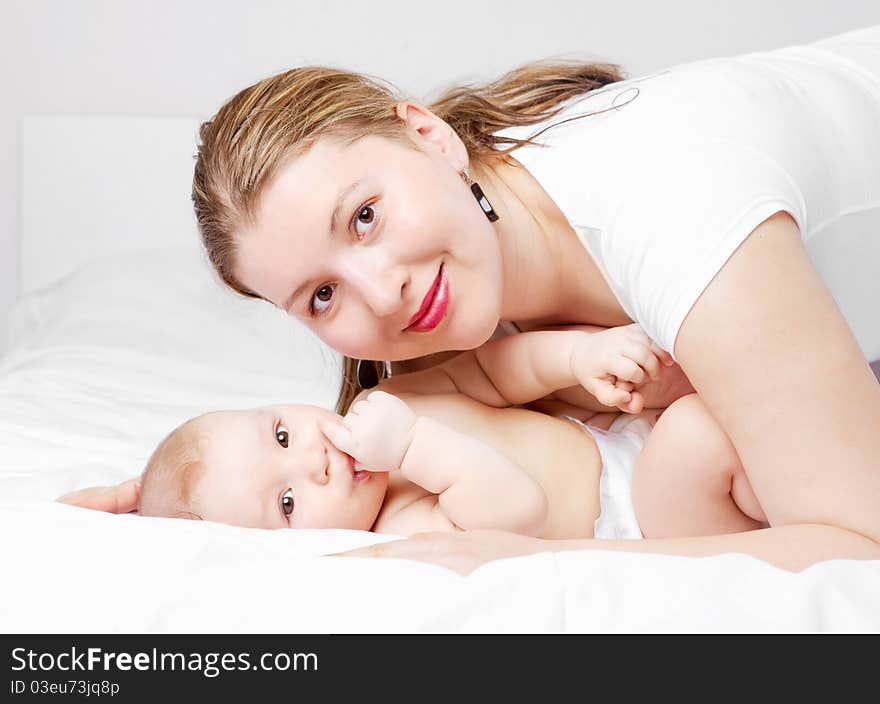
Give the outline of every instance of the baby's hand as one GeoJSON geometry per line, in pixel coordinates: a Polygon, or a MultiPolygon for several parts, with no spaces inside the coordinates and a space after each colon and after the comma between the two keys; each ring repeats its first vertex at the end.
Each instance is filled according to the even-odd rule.
{"type": "Polygon", "coordinates": [[[321,430],[335,446],[355,459],[357,470],[388,471],[399,469],[411,441],[412,431],[417,417],[405,402],[394,396],[382,391],[374,391],[352,406],[340,424],[322,423],[321,430]]]}
{"type": "Polygon", "coordinates": [[[624,412],[637,413],[644,409],[644,399],[638,391],[633,391],[634,386],[639,385],[650,379],[657,379],[660,373],[660,364],[672,364],[672,358],[644,333],[639,324],[626,325],[583,336],[572,349],[571,370],[582,386],[602,403],[608,406],[615,406],[624,412]]]}

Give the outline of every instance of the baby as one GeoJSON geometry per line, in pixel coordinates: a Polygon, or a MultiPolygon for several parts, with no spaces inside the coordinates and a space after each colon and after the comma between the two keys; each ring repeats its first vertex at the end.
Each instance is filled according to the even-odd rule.
{"type": "Polygon", "coordinates": [[[258,528],[345,528],[403,535],[432,530],[502,529],[547,538],[599,537],[604,538],[672,537],[744,531],[766,526],[766,519],[752,492],[732,444],[695,394],[683,396],[663,411],[644,411],[637,385],[659,375],[661,365],[672,360],[634,325],[612,329],[582,328],[522,333],[494,341],[427,370],[393,377],[357,399],[344,418],[319,407],[293,405],[209,413],[186,422],[166,437],[150,458],[142,477],[109,489],[90,488],[60,498],[64,502],[113,511],[137,510],[144,515],[196,518],[258,528]],[[557,417],[517,407],[574,385],[581,385],[602,404],[628,411],[617,416],[598,412],[585,423],[567,416],[557,417]]]}

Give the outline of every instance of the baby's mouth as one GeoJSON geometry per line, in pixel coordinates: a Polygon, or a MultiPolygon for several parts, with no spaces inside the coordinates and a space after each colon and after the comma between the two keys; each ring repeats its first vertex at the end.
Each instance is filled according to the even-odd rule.
{"type": "Polygon", "coordinates": [[[356,483],[364,480],[370,476],[370,472],[363,470],[355,470],[355,462],[354,458],[346,453],[344,453],[349,463],[349,467],[352,473],[353,478],[356,483]]]}

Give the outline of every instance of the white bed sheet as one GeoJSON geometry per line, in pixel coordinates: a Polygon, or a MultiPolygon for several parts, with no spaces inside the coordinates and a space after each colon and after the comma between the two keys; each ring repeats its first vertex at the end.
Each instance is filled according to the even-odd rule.
{"type": "Polygon", "coordinates": [[[584,551],[530,556],[489,563],[466,578],[441,568],[415,562],[323,557],[325,553],[390,538],[357,531],[261,531],[207,523],[104,514],[52,503],[54,496],[81,486],[115,482],[136,474],[159,439],[180,421],[206,410],[295,401],[331,406],[338,387],[339,359],[299,326],[262,303],[241,300],[220,289],[191,250],[166,250],[102,258],[23,300],[11,320],[11,350],[0,363],[0,562],[3,566],[0,630],[7,632],[372,632],[395,631],[880,631],[880,562],[831,561],[794,575],[740,554],[697,559],[584,551]]]}

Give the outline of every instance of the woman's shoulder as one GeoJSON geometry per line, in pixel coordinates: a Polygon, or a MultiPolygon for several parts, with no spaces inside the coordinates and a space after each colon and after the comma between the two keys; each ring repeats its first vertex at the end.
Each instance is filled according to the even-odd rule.
{"type": "MultiPolygon", "coordinates": [[[[796,48],[713,58],[678,64],[663,70],[609,84],[568,100],[556,115],[536,125],[512,127],[497,134],[519,138],[535,138],[539,144],[569,148],[583,144],[591,149],[638,152],[646,145],[668,144],[706,136],[749,136],[749,130],[772,129],[802,115],[807,94],[824,80],[823,67],[806,66],[796,48]]],[[[810,101],[822,101],[822,96],[812,95],[810,101]]]]}

